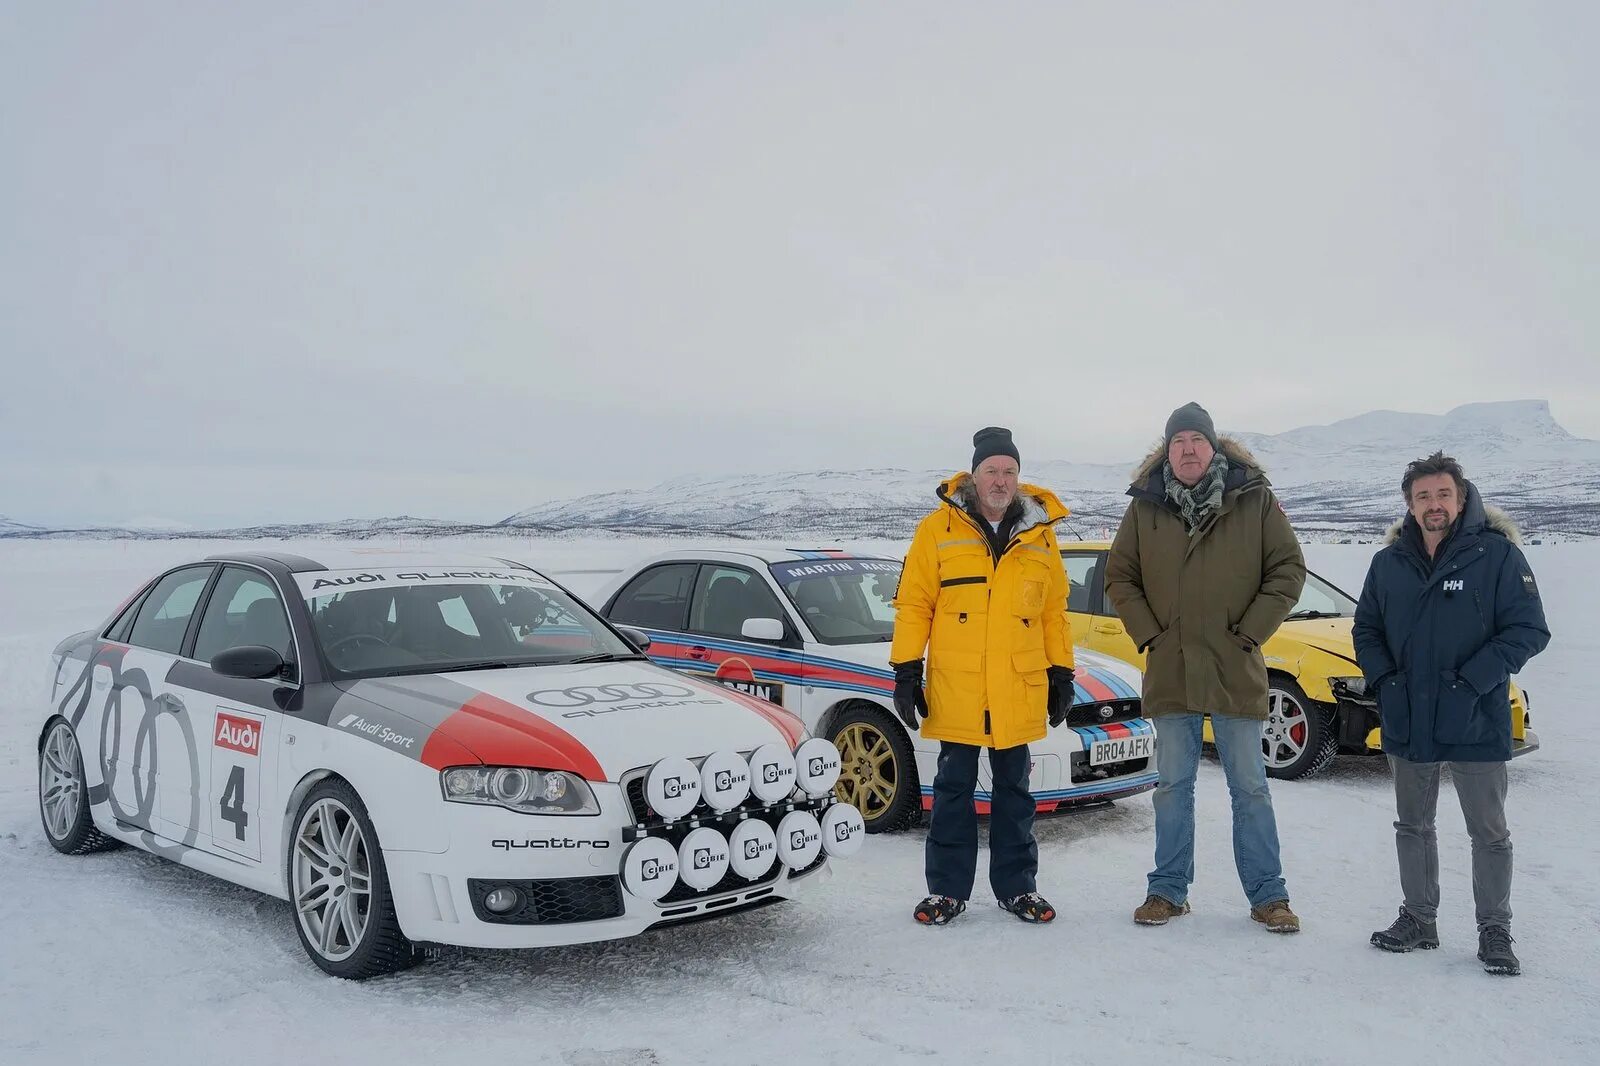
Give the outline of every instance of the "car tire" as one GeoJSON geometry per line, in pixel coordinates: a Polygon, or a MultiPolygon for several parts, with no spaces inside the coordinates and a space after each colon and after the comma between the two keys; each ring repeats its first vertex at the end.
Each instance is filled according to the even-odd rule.
{"type": "Polygon", "coordinates": [[[327,778],[309,791],[296,813],[287,849],[288,879],[295,926],[304,950],[318,967],[334,977],[361,981],[408,968],[420,960],[419,952],[400,930],[389,888],[381,847],[365,806],[353,788],[340,778],[327,778]]]}
{"type": "Polygon", "coordinates": [[[901,723],[878,705],[864,702],[847,704],[829,725],[828,738],[841,751],[841,776],[834,793],[841,800],[854,805],[861,811],[868,834],[901,831],[918,825],[922,814],[921,790],[912,743],[901,723]]]}
{"type": "Polygon", "coordinates": [[[39,795],[41,819],[47,839],[56,850],[67,855],[82,855],[109,850],[119,846],[119,842],[96,829],[91,816],[88,790],[80,748],[73,727],[63,718],[57,717],[51,720],[39,748],[39,795]]]}
{"type": "Polygon", "coordinates": [[[1319,773],[1332,763],[1339,750],[1338,737],[1332,710],[1308,698],[1296,681],[1284,676],[1272,675],[1269,679],[1269,717],[1263,724],[1263,753],[1269,777],[1282,780],[1304,779],[1319,773]]]}

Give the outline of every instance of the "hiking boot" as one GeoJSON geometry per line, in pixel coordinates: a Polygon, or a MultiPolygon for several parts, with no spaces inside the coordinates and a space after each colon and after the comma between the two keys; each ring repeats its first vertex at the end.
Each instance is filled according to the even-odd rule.
{"type": "Polygon", "coordinates": [[[1287,899],[1280,899],[1251,908],[1251,918],[1257,922],[1263,923],[1270,932],[1285,934],[1300,932],[1300,920],[1291,909],[1287,899]]]}
{"type": "Polygon", "coordinates": [[[1435,922],[1422,922],[1402,907],[1396,920],[1385,930],[1373,932],[1369,940],[1372,945],[1386,951],[1403,953],[1418,949],[1437,949],[1440,945],[1435,922]]]}
{"type": "Polygon", "coordinates": [[[1046,924],[1054,920],[1056,913],[1052,906],[1039,894],[1032,892],[998,901],[998,906],[1026,923],[1046,924]]]}
{"type": "Polygon", "coordinates": [[[1163,926],[1172,918],[1190,913],[1190,905],[1186,902],[1178,904],[1156,894],[1149,894],[1143,904],[1134,911],[1134,919],[1137,924],[1152,926],[1163,926]]]}
{"type": "Polygon", "coordinates": [[[947,924],[966,910],[966,902],[942,895],[929,895],[916,906],[914,916],[918,922],[926,925],[939,926],[947,924]]]}
{"type": "Polygon", "coordinates": [[[1517,975],[1521,974],[1520,963],[1511,946],[1513,940],[1507,927],[1496,925],[1480,929],[1478,957],[1487,973],[1501,975],[1517,975]]]}

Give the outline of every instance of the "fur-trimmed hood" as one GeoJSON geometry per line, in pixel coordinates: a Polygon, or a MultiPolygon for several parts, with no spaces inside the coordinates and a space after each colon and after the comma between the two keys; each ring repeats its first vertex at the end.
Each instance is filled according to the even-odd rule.
{"type": "MultiPolygon", "coordinates": [[[[1231,466],[1247,468],[1264,475],[1264,470],[1259,462],[1241,441],[1227,435],[1221,435],[1218,440],[1219,450],[1226,456],[1231,466]]],[[[1133,485],[1142,485],[1153,475],[1161,472],[1168,450],[1168,442],[1162,441],[1157,443],[1133,472],[1133,485]]]]}
{"type": "MultiPolygon", "coordinates": [[[[1458,521],[1457,532],[1474,532],[1486,530],[1503,536],[1513,544],[1519,546],[1524,542],[1519,526],[1503,509],[1483,501],[1480,493],[1471,481],[1466,481],[1466,500],[1458,521]]],[[[1382,541],[1385,546],[1392,545],[1400,540],[1408,525],[1416,526],[1414,519],[1409,513],[1390,525],[1382,541]]]]}
{"type": "MultiPolygon", "coordinates": [[[[1051,526],[1069,516],[1070,512],[1052,491],[1034,485],[1019,482],[1017,498],[1022,507],[1022,514],[1014,528],[1013,536],[1036,526],[1051,526]]],[[[937,486],[936,495],[946,505],[975,514],[979,513],[974,485],[970,473],[959,472],[937,486]]]]}
{"type": "MultiPolygon", "coordinates": [[[[1224,485],[1224,497],[1228,498],[1247,488],[1270,485],[1259,463],[1250,451],[1238,439],[1224,435],[1220,437],[1218,451],[1228,459],[1230,466],[1224,485]]],[[[1127,495],[1171,509],[1167,496],[1164,472],[1167,450],[1165,442],[1158,442],[1134,472],[1134,480],[1127,491],[1127,495]]]]}

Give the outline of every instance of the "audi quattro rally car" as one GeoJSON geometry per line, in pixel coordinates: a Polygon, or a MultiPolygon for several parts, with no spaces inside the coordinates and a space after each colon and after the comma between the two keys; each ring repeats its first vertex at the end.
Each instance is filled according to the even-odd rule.
{"type": "MultiPolygon", "coordinates": [[[[892,710],[893,674],[887,662],[901,561],[832,550],[676,551],[645,561],[609,583],[594,599],[611,623],[641,629],[650,637],[650,658],[691,677],[702,677],[779,704],[800,716],[814,735],[834,741],[844,766],[835,794],[862,812],[869,833],[910,826],[930,804],[939,744],[910,734],[892,710]]],[[[1141,673],[1116,660],[1078,647],[1076,701],[1066,724],[1032,746],[1030,786],[1041,810],[1108,801],[1155,788],[1154,727],[1141,714],[1141,673]]],[[[991,778],[986,754],[980,759],[979,811],[987,813],[991,778]]]]}
{"type": "Polygon", "coordinates": [[[417,941],[477,947],[526,948],[632,936],[658,924],[735,911],[797,895],[828,875],[827,858],[852,853],[865,837],[860,812],[833,797],[840,761],[831,742],[808,737],[799,718],[760,699],[652,665],[630,640],[549,579],[517,562],[354,553],[318,562],[290,554],[222,555],[171,569],[150,581],[98,628],[64,640],[53,653],[52,704],[39,732],[40,808],[46,834],[57,850],[74,855],[125,843],[292,903],[297,934],[314,963],[335,977],[366,978],[412,963],[417,941]]]}
{"type": "MultiPolygon", "coordinates": [[[[1377,700],[1369,696],[1355,656],[1352,632],[1356,599],[1315,573],[1309,573],[1300,599],[1284,623],[1262,648],[1269,676],[1269,716],[1263,727],[1263,750],[1268,774],[1274,778],[1297,779],[1312,776],[1328,766],[1339,753],[1382,754],[1377,700]]],[[[1146,657],[1134,645],[1103,592],[1109,541],[1073,543],[1061,550],[1069,578],[1068,612],[1075,636],[1095,650],[1142,668],[1146,657]]],[[[1527,693],[1512,682],[1510,687],[1513,757],[1528,754],[1540,747],[1539,737],[1530,728],[1527,693]]],[[[1210,721],[1206,721],[1205,741],[1211,743],[1210,721]]]]}

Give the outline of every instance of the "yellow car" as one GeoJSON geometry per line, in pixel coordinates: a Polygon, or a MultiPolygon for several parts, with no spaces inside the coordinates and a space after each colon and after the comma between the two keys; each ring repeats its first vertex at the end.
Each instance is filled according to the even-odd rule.
{"type": "MultiPolygon", "coordinates": [[[[1356,599],[1310,571],[1297,607],[1262,649],[1269,672],[1269,716],[1263,727],[1263,753],[1270,777],[1296,779],[1311,776],[1327,767],[1339,753],[1380,754],[1379,713],[1375,701],[1366,695],[1364,680],[1355,660],[1352,631],[1356,599]]],[[[1070,585],[1068,608],[1075,642],[1143,669],[1145,655],[1137,650],[1103,592],[1109,542],[1074,542],[1061,550],[1070,585]]],[[[1533,752],[1540,744],[1531,728],[1527,694],[1513,682],[1510,687],[1514,757],[1533,752]]],[[[1204,740],[1212,743],[1210,724],[1207,720],[1204,740]]]]}

